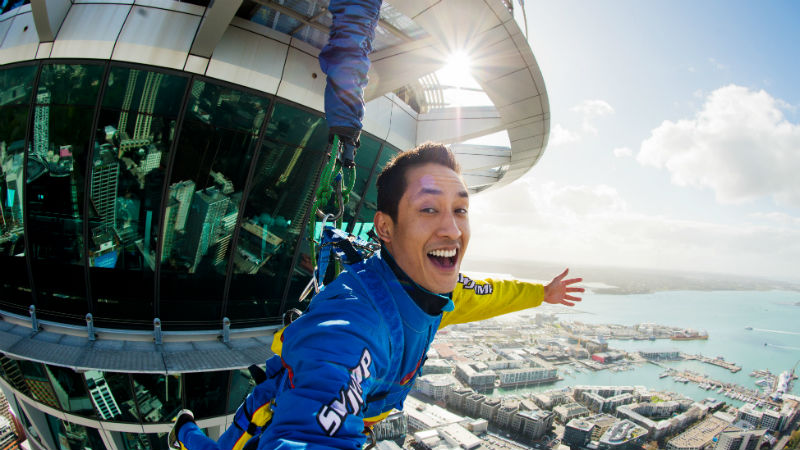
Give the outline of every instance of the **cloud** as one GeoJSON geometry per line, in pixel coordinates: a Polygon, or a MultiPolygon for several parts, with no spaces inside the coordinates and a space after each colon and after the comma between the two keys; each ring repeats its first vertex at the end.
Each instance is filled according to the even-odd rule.
{"type": "Polygon", "coordinates": [[[549,146],[553,146],[553,147],[571,143],[576,142],[580,140],[580,136],[579,134],[568,129],[559,124],[555,124],[555,126],[551,129],[550,134],[549,141],[549,146]]]}
{"type": "Polygon", "coordinates": [[[721,272],[797,280],[796,261],[800,260],[800,229],[797,225],[798,218],[781,214],[765,213],[771,220],[755,223],[726,224],[680,219],[636,212],[612,185],[564,185],[553,183],[537,184],[533,178],[524,177],[507,186],[493,191],[484,192],[472,198],[470,211],[472,230],[469,255],[473,258],[505,256],[512,259],[516,258],[565,263],[696,271],[721,272]]]}
{"type": "Polygon", "coordinates": [[[614,113],[613,107],[605,101],[597,99],[585,100],[581,103],[571,108],[571,110],[583,114],[582,129],[586,132],[595,135],[599,132],[594,124],[594,120],[598,117],[609,115],[614,113]]]}
{"type": "Polygon", "coordinates": [[[630,148],[626,147],[619,147],[621,148],[616,148],[613,150],[614,156],[619,158],[624,157],[629,157],[633,155],[633,152],[630,148]]]}
{"type": "Polygon", "coordinates": [[[715,90],[708,95],[701,110],[692,118],[664,122],[652,131],[650,137],[643,141],[637,159],[642,165],[664,168],[670,172],[672,181],[676,185],[712,189],[720,203],[739,203],[767,196],[784,205],[800,206],[800,179],[795,172],[800,165],[800,124],[790,122],[783,113],[786,103],[762,90],[758,91],[735,85],[730,85],[715,90]]]}

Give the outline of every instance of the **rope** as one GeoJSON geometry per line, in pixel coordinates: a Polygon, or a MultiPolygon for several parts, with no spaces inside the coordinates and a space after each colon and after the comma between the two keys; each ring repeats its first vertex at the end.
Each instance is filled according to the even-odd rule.
{"type": "MultiPolygon", "coordinates": [[[[325,222],[332,220],[337,228],[341,228],[343,223],[344,209],[349,202],[349,198],[355,184],[356,172],[353,164],[343,167],[340,156],[343,146],[338,136],[333,135],[330,140],[326,155],[328,159],[322,172],[319,186],[315,195],[315,199],[312,203],[312,212],[323,221],[323,232],[325,222]],[[337,214],[323,212],[325,208],[329,204],[332,198],[336,201],[337,214]],[[336,148],[336,156],[332,150],[336,148]]],[[[319,267],[317,251],[322,238],[315,239],[317,220],[311,219],[308,223],[308,236],[311,260],[319,267]]],[[[341,263],[337,260],[334,265],[337,276],[341,271],[341,263]]],[[[309,285],[313,285],[316,291],[318,283],[314,283],[315,277],[309,285]]],[[[320,285],[325,275],[323,272],[318,280],[320,285]]],[[[305,289],[301,301],[308,293],[309,289],[305,289]]]]}

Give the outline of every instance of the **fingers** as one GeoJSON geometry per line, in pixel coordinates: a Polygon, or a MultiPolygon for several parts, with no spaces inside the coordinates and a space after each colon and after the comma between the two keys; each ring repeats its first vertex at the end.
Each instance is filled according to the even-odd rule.
{"type": "Polygon", "coordinates": [[[568,292],[585,292],[585,290],[584,288],[574,287],[569,287],[565,289],[567,293],[568,292]]]}
{"type": "Polygon", "coordinates": [[[555,279],[560,281],[562,279],[568,274],[569,270],[569,268],[566,268],[561,274],[556,277],[555,278],[555,279]]]}
{"type": "Polygon", "coordinates": [[[582,282],[584,280],[581,278],[574,278],[572,279],[564,280],[563,283],[568,285],[571,284],[582,282]]]}
{"type": "Polygon", "coordinates": [[[571,295],[565,295],[564,298],[570,300],[578,302],[582,300],[582,298],[573,296],[571,295]]]}
{"type": "Polygon", "coordinates": [[[566,306],[573,306],[576,304],[567,301],[565,300],[561,300],[560,303],[566,306]]]}

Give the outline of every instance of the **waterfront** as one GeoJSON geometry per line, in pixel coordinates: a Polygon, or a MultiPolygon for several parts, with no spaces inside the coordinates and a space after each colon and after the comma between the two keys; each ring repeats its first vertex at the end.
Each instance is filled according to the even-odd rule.
{"type": "MultiPolygon", "coordinates": [[[[616,295],[600,295],[587,292],[582,303],[574,308],[547,306],[507,316],[505,320],[514,320],[521,315],[529,316],[536,313],[555,313],[562,322],[571,321],[598,324],[615,324],[630,325],[647,322],[709,331],[709,340],[680,341],[662,340],[653,341],[609,340],[609,346],[626,351],[675,349],[683,353],[704,355],[710,357],[722,356],[726,360],[740,365],[743,369],[735,374],[725,369],[696,361],[662,362],[664,366],[680,370],[691,370],[721,381],[732,382],[748,388],[756,388],[756,378],[748,376],[753,370],[768,369],[777,375],[782,371],[791,369],[800,358],[800,307],[796,305],[800,298],[800,293],[784,291],[670,291],[650,294],[616,295]]],[[[586,369],[576,372],[571,366],[560,366],[573,371],[560,370],[563,381],[515,390],[497,390],[496,394],[534,392],[575,385],[640,385],[682,393],[694,399],[713,397],[737,406],[743,403],[715,392],[703,390],[693,383],[685,384],[676,382],[670,377],[658,378],[663,369],[649,363],[630,366],[632,370],[614,372],[609,370],[593,371],[586,369]]],[[[796,382],[791,392],[800,395],[800,382],[796,382]]]]}

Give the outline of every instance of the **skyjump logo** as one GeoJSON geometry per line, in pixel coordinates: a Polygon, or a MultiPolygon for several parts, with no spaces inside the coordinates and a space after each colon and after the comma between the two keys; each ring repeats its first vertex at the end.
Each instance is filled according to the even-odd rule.
{"type": "Polygon", "coordinates": [[[371,363],[371,355],[365,347],[362,353],[358,365],[350,370],[350,379],[347,386],[341,389],[338,397],[333,399],[330,403],[321,407],[317,414],[317,422],[329,437],[335,435],[341,426],[348,412],[357,415],[361,410],[363,403],[361,382],[370,376],[369,366],[371,363]]]}
{"type": "Polygon", "coordinates": [[[469,289],[474,290],[476,295],[487,295],[492,294],[493,290],[493,285],[489,283],[483,284],[478,284],[473,280],[463,274],[459,274],[458,282],[462,284],[464,289],[469,289]]]}

